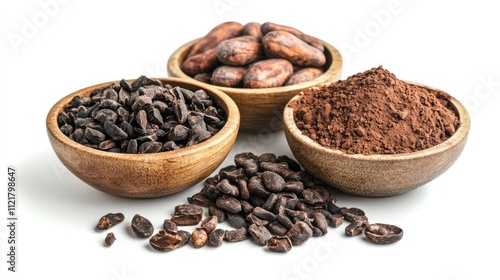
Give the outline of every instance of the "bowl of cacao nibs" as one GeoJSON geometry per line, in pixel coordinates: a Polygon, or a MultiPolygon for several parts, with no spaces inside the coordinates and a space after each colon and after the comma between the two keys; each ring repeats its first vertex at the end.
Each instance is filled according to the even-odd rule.
{"type": "Polygon", "coordinates": [[[237,104],[241,113],[241,132],[266,132],[283,130],[282,115],[284,107],[289,100],[303,89],[340,79],[342,64],[342,57],[339,51],[328,43],[292,27],[275,23],[267,22],[262,23],[250,22],[243,24],[231,20],[217,25],[202,37],[186,43],[173,52],[169,58],[167,65],[169,76],[201,81],[223,91],[231,97],[237,104]]]}
{"type": "Polygon", "coordinates": [[[63,164],[76,176],[89,185],[101,191],[117,196],[135,198],[149,198],[165,196],[185,189],[203,180],[219,166],[228,154],[236,139],[239,127],[239,110],[235,103],[223,92],[196,81],[187,81],[177,78],[166,78],[152,79],[141,75],[138,79],[107,82],[81,89],[62,98],[49,110],[46,120],[47,133],[54,151],[63,164]]]}
{"type": "Polygon", "coordinates": [[[328,185],[350,194],[369,197],[381,197],[401,194],[422,186],[436,178],[449,169],[459,157],[465,146],[470,127],[470,120],[467,110],[459,101],[443,91],[427,86],[397,79],[395,75],[380,66],[324,86],[306,89],[290,101],[284,111],[285,136],[293,154],[301,165],[314,176],[328,185]]]}

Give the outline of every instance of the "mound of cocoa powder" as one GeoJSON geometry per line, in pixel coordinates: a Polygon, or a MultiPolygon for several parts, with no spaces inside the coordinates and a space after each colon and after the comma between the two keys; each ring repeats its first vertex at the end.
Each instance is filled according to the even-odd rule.
{"type": "Polygon", "coordinates": [[[326,147],[339,150],[349,154],[397,154],[418,151],[440,144],[454,134],[460,123],[457,113],[449,100],[450,96],[446,93],[441,91],[428,89],[399,80],[396,76],[380,66],[324,86],[305,90],[302,97],[290,104],[294,111],[294,118],[298,128],[306,135],[320,144],[326,147]]]}

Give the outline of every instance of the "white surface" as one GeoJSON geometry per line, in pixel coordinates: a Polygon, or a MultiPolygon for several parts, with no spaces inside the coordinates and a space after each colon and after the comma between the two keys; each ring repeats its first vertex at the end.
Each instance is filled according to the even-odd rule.
{"type": "MultiPolygon", "coordinates": [[[[6,182],[8,165],[17,166],[18,178],[18,261],[15,274],[7,271],[7,229],[6,183],[0,189],[2,225],[0,229],[0,279],[99,279],[114,280],[158,278],[181,279],[200,277],[227,279],[271,278],[276,279],[367,279],[433,279],[440,280],[499,279],[498,254],[500,247],[498,216],[498,110],[500,91],[498,11],[492,1],[401,1],[253,1],[231,0],[185,1],[101,1],[11,0],[0,3],[1,38],[0,113],[1,182],[6,182]],[[207,32],[211,27],[226,20],[263,22],[268,21],[294,26],[333,44],[344,54],[343,77],[381,65],[402,79],[415,81],[445,90],[467,105],[472,119],[472,128],[467,145],[460,159],[441,177],[421,188],[401,196],[377,199],[357,198],[334,192],[341,206],[354,206],[364,209],[371,220],[396,224],[405,230],[404,238],[398,243],[388,246],[375,246],[359,238],[345,238],[342,228],[330,230],[328,235],[310,241],[286,254],[272,254],[248,241],[211,248],[194,249],[190,246],[168,253],[158,253],[151,250],[147,242],[133,237],[126,227],[136,212],[149,218],[158,229],[171,214],[174,206],[186,202],[186,197],[200,190],[200,185],[171,197],[148,200],[133,200],[113,197],[94,190],[68,172],[57,159],[50,146],[45,131],[45,116],[52,105],[63,96],[89,85],[124,78],[135,78],[142,74],[152,77],[166,76],[166,62],[170,54],[180,45],[207,32]],[[113,229],[118,239],[110,249],[102,246],[105,233],[96,233],[93,229],[98,218],[107,212],[125,213],[127,221],[113,229]]],[[[282,133],[241,136],[222,166],[232,163],[232,157],[239,152],[291,154],[282,133]]]]}

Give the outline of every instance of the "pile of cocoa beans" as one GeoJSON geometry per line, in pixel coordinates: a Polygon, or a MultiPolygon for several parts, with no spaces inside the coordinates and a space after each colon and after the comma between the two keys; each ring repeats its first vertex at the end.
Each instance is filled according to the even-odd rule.
{"type": "Polygon", "coordinates": [[[233,21],[229,21],[220,24],[215,27],[199,40],[194,43],[180,68],[183,72],[197,80],[219,86],[228,87],[259,88],[277,87],[302,83],[312,80],[324,73],[323,67],[327,61],[324,52],[324,46],[320,40],[292,27],[269,22],[261,24],[256,22],[249,22],[244,25],[233,21]]]}

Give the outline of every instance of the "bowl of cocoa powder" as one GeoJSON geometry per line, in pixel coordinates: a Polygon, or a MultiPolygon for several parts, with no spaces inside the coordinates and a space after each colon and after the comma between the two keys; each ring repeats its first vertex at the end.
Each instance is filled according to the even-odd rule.
{"type": "Polygon", "coordinates": [[[470,119],[467,111],[459,101],[443,91],[424,85],[400,80],[392,73],[381,67],[377,67],[327,85],[306,89],[292,99],[287,105],[284,111],[284,130],[287,141],[296,159],[307,170],[324,183],[349,194],[370,197],[381,197],[401,194],[422,186],[444,173],[457,160],[465,146],[470,127],[470,119]]]}
{"type": "Polygon", "coordinates": [[[62,98],[54,104],[48,113],[46,120],[47,134],[55,154],[69,171],[93,188],[112,195],[133,198],[152,198],[164,196],[179,192],[200,182],[213,172],[225,160],[237,137],[239,125],[239,112],[237,106],[226,94],[196,81],[190,82],[177,78],[150,78],[141,76],[136,79],[114,81],[96,84],[76,91],[62,98]]]}
{"type": "Polygon", "coordinates": [[[306,88],[337,80],[341,77],[342,57],[339,51],[329,43],[312,36],[292,27],[269,22],[262,23],[250,22],[243,24],[236,22],[231,21],[221,23],[211,29],[202,37],[193,40],[182,45],[171,54],[167,63],[168,76],[201,81],[224,92],[235,101],[241,113],[241,121],[240,132],[260,133],[283,130],[282,113],[287,102],[294,96],[306,88]]]}

